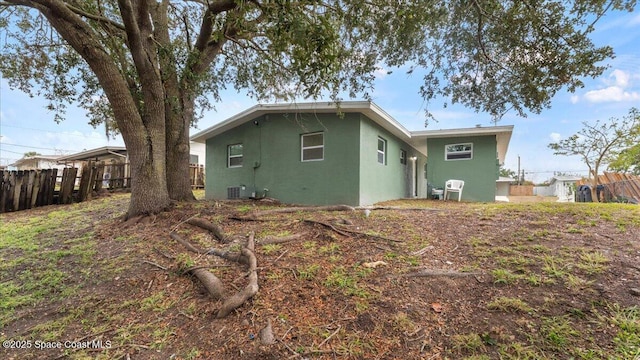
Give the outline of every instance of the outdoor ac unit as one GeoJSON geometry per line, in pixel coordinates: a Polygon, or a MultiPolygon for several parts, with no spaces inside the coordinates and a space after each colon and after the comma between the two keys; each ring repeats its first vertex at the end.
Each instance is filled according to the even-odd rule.
{"type": "Polygon", "coordinates": [[[228,187],[227,190],[227,198],[230,199],[240,199],[241,195],[241,187],[237,186],[238,187],[228,187]]]}
{"type": "Polygon", "coordinates": [[[227,199],[246,199],[253,195],[252,191],[246,186],[244,185],[239,185],[241,186],[228,187],[227,190],[227,199]]]}

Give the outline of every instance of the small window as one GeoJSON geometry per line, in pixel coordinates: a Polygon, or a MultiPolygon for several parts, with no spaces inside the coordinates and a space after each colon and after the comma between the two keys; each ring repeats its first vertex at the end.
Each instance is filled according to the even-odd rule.
{"type": "Polygon", "coordinates": [[[387,141],[379,136],[378,138],[377,159],[380,164],[386,164],[386,159],[387,141]]]}
{"type": "Polygon", "coordinates": [[[199,160],[198,155],[190,154],[190,164],[196,164],[200,163],[197,161],[199,160]]]}
{"type": "Polygon", "coordinates": [[[406,150],[403,150],[401,149],[400,159],[400,163],[404,165],[408,164],[407,163],[407,154],[406,150]]]}
{"type": "Polygon", "coordinates": [[[318,133],[307,134],[301,135],[301,161],[320,161],[324,159],[324,140],[323,133],[322,132],[318,133]]]}
{"type": "Polygon", "coordinates": [[[473,143],[465,143],[463,144],[453,144],[445,145],[445,160],[463,160],[472,159],[473,155],[473,143]]]}
{"type": "Polygon", "coordinates": [[[238,167],[242,167],[243,163],[243,145],[241,144],[236,144],[232,145],[228,145],[228,167],[231,168],[238,167]]]}

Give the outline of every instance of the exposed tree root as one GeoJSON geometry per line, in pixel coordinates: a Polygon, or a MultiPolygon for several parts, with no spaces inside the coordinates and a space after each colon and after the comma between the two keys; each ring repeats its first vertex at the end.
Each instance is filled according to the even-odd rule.
{"type": "Polygon", "coordinates": [[[301,207],[278,208],[272,209],[252,212],[248,217],[250,218],[257,219],[267,215],[287,213],[307,212],[330,211],[354,211],[353,207],[345,205],[334,205],[330,206],[323,206],[301,207]]]}
{"type": "Polygon", "coordinates": [[[405,211],[447,211],[447,209],[433,208],[414,208],[394,207],[390,206],[392,207],[374,206],[376,207],[358,207],[354,209],[357,210],[369,210],[373,211],[378,210],[384,210],[405,211]]]}
{"type": "Polygon", "coordinates": [[[344,236],[350,236],[350,234],[363,237],[375,238],[386,241],[393,242],[404,242],[401,240],[394,239],[374,234],[370,234],[348,229],[341,228],[337,228],[337,227],[328,223],[323,222],[309,219],[305,219],[304,222],[314,224],[318,224],[328,228],[335,232],[344,236]]]}
{"type": "Polygon", "coordinates": [[[204,219],[198,218],[192,218],[187,221],[188,224],[196,226],[206,230],[212,233],[217,239],[219,241],[223,243],[228,243],[233,240],[226,236],[220,227],[204,219]]]}
{"type": "Polygon", "coordinates": [[[275,343],[276,339],[273,333],[272,325],[270,319],[267,319],[267,325],[259,331],[259,338],[262,343],[266,345],[270,345],[275,343]]]}
{"type": "Polygon", "coordinates": [[[186,249],[192,252],[200,254],[206,254],[209,252],[208,251],[200,249],[199,249],[191,244],[191,243],[184,239],[176,233],[171,231],[170,236],[171,238],[176,241],[183,245],[186,249]]]}
{"type": "Polygon", "coordinates": [[[203,285],[207,291],[213,298],[217,300],[225,298],[225,292],[224,287],[220,279],[213,274],[209,271],[201,267],[197,267],[186,271],[195,276],[203,285]]]}
{"type": "Polygon", "coordinates": [[[230,252],[226,251],[222,251],[218,249],[212,248],[205,253],[209,255],[214,255],[224,259],[230,261],[246,265],[250,264],[249,263],[248,259],[245,258],[241,252],[239,253],[230,252]]]}
{"type": "Polygon", "coordinates": [[[242,250],[242,254],[249,260],[248,277],[248,283],[245,288],[232,296],[226,299],[216,315],[217,318],[221,318],[225,317],[257,293],[259,289],[257,271],[257,260],[254,252],[255,250],[254,235],[255,234],[251,233],[244,248],[242,250]]]}
{"type": "Polygon", "coordinates": [[[257,272],[257,259],[255,255],[255,236],[252,232],[248,238],[246,244],[242,249],[240,254],[233,254],[222,252],[216,249],[205,251],[197,248],[188,241],[181,238],[176,232],[171,232],[170,237],[181,244],[190,251],[200,254],[210,254],[222,257],[228,260],[248,265],[248,283],[246,287],[230,297],[226,297],[224,287],[221,281],[213,274],[204,267],[195,267],[189,268],[186,272],[195,276],[203,285],[211,296],[216,299],[225,300],[215,317],[222,318],[230,314],[232,311],[241,306],[249,299],[253,297],[259,290],[257,272]]]}
{"type": "Polygon", "coordinates": [[[304,234],[294,234],[292,235],[280,237],[275,237],[269,236],[257,241],[256,242],[257,245],[278,244],[280,244],[300,240],[303,238],[304,234]]]}

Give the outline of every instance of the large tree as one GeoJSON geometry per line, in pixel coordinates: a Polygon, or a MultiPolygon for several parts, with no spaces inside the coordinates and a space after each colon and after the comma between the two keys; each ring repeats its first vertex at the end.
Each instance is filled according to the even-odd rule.
{"type": "Polygon", "coordinates": [[[637,109],[632,108],[627,115],[620,119],[612,118],[605,122],[597,121],[592,124],[583,121],[583,128],[573,135],[554,143],[547,145],[554,151],[554,155],[573,156],[578,156],[588,168],[593,198],[597,198],[596,193],[600,169],[616,158],[632,144],[637,144],[640,140],[640,133],[638,129],[640,125],[640,116],[637,109]]]}
{"type": "Polygon", "coordinates": [[[428,101],[440,95],[497,117],[512,109],[524,116],[527,111],[540,112],[560,88],[574,89],[582,84],[581,77],[600,75],[605,68],[596,64],[612,55],[611,47],[595,47],[588,37],[598,19],[609,10],[632,10],[636,0],[520,1],[477,0],[444,2],[428,0],[404,1],[370,0],[337,1],[249,0],[0,0],[2,39],[6,39],[0,57],[0,70],[11,86],[47,97],[58,115],[70,101],[87,108],[93,124],[104,123],[122,133],[132,164],[132,195],[128,216],[159,211],[167,206],[171,198],[182,200],[192,198],[188,178],[189,126],[218,100],[219,90],[228,86],[246,90],[257,99],[284,99],[329,97],[338,101],[340,94],[368,97],[376,68],[408,66],[410,73],[417,69],[424,73],[424,85],[418,90],[428,101]]]}

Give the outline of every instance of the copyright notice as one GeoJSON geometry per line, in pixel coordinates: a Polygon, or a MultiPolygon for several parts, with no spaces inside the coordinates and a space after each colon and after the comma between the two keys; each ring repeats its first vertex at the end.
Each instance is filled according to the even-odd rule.
{"type": "Polygon", "coordinates": [[[57,341],[25,340],[4,340],[1,346],[5,349],[36,349],[40,350],[53,349],[107,349],[111,348],[112,344],[110,340],[94,339],[96,340],[84,341],[57,341]]]}

